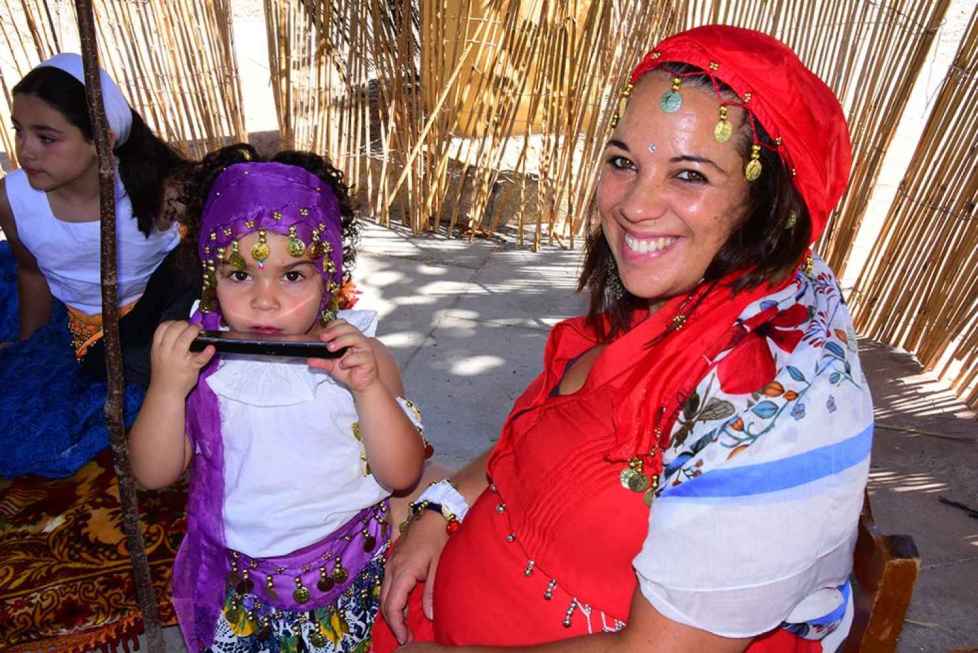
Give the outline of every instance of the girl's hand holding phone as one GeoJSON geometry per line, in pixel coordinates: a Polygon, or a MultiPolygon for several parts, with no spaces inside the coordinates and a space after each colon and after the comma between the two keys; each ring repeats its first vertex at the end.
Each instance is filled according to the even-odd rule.
{"type": "Polygon", "coordinates": [[[330,322],[318,332],[318,338],[325,343],[330,351],[337,351],[347,347],[344,355],[335,359],[312,358],[308,359],[309,366],[326,370],[337,381],[345,385],[352,393],[362,393],[380,380],[377,359],[369,338],[358,329],[344,320],[338,319],[330,322]]]}
{"type": "Polygon", "coordinates": [[[209,362],[215,352],[214,345],[209,345],[200,352],[192,352],[189,347],[200,331],[200,327],[185,321],[168,321],[160,323],[154,334],[151,355],[151,386],[180,392],[183,398],[193,389],[197,382],[200,370],[209,362]]]}

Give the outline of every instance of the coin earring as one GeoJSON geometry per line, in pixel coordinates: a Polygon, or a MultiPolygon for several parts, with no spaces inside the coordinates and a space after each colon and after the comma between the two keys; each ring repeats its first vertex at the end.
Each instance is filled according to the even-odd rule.
{"type": "MultiPolygon", "coordinates": [[[[330,322],[337,318],[339,310],[339,300],[334,290],[328,303],[328,307],[322,310],[320,316],[320,324],[325,327],[330,322]]],[[[335,285],[331,281],[331,285],[335,285]]]]}
{"type": "Polygon", "coordinates": [[[760,159],[760,154],[761,148],[760,144],[755,143],[752,147],[750,159],[745,167],[744,175],[748,182],[756,181],[761,175],[762,171],[762,165],[760,159]]]}

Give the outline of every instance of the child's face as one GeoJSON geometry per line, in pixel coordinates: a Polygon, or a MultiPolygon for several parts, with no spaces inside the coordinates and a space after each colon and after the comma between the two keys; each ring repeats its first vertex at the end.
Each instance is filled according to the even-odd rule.
{"type": "Polygon", "coordinates": [[[270,232],[266,235],[269,253],[261,268],[251,254],[252,247],[259,241],[256,231],[239,240],[239,252],[246,263],[245,269],[236,269],[227,263],[219,264],[217,271],[217,299],[225,322],[233,331],[283,335],[308,334],[316,325],[323,292],[323,280],[313,261],[293,257],[288,252],[288,240],[286,236],[270,232]]]}
{"type": "Polygon", "coordinates": [[[90,174],[97,174],[97,161],[94,143],[85,139],[80,129],[69,122],[61,112],[40,98],[29,94],[16,94],[13,99],[12,120],[15,131],[15,144],[18,161],[27,175],[30,185],[37,190],[47,192],[59,189],[90,174]]]}

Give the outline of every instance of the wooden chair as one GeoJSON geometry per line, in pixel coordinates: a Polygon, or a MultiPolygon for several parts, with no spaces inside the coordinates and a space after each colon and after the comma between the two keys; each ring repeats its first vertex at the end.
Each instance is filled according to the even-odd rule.
{"type": "Polygon", "coordinates": [[[908,535],[885,535],[880,533],[873,520],[869,498],[867,493],[859,525],[859,532],[854,555],[853,586],[855,613],[850,633],[842,650],[846,653],[881,653],[894,651],[902,628],[920,566],[919,554],[912,538],[908,535]]]}

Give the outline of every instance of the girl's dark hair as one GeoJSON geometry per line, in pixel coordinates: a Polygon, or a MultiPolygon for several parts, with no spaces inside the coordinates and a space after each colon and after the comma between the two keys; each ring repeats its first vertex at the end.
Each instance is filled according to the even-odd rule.
{"type": "MultiPolygon", "coordinates": [[[[134,109],[129,135],[125,142],[114,149],[119,162],[119,174],[131,202],[140,230],[148,236],[154,228],[162,206],[165,184],[185,169],[188,163],[176,150],[157,137],[149,128],[134,109]]],[[[88,112],[85,86],[69,73],[51,66],[42,66],[32,70],[12,88],[13,95],[32,95],[42,100],[63,114],[68,122],[78,128],[89,143],[95,138],[88,112]]]]}
{"type": "Polygon", "coordinates": [[[359,227],[351,200],[349,187],[343,182],[343,173],[332,165],[326,158],[311,152],[288,150],[281,151],[268,159],[263,158],[251,144],[237,143],[216,150],[208,154],[194,166],[187,178],[186,188],[186,210],[183,224],[186,230],[186,235],[181,245],[181,265],[199,269],[200,262],[197,250],[202,212],[213,183],[224,169],[236,163],[269,161],[300,167],[315,175],[328,185],[337,199],[340,208],[343,247],[343,281],[349,281],[356,258],[356,249],[359,239],[359,227]]]}
{"type": "MultiPolygon", "coordinates": [[[[715,281],[737,270],[746,271],[733,286],[732,292],[779,280],[790,274],[808,249],[812,228],[808,209],[793,183],[790,170],[778,155],[775,143],[759,122],[754,121],[755,132],[761,144],[760,160],[763,171],[759,179],[749,183],[747,206],[744,217],[704,272],[704,281],[715,281]]],[[[601,340],[610,340],[628,329],[634,310],[648,305],[648,299],[632,296],[626,289],[621,297],[608,290],[611,280],[617,273],[611,252],[602,230],[593,228],[587,237],[585,258],[578,286],[578,292],[587,290],[589,294],[588,322],[601,340]],[[601,317],[607,313],[607,325],[601,317]]],[[[665,63],[657,69],[683,78],[683,88],[698,87],[714,92],[713,80],[701,69],[685,64],[665,63]]],[[[746,165],[753,141],[749,117],[735,135],[738,151],[746,165]]],[[[734,91],[721,81],[715,80],[721,96],[736,98],[734,91]]]]}

